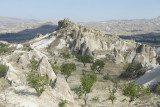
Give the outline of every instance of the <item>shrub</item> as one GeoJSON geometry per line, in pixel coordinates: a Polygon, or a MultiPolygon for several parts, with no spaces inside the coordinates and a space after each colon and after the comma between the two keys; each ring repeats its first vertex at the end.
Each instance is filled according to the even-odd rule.
{"type": "Polygon", "coordinates": [[[109,74],[108,73],[102,77],[104,78],[102,79],[106,80],[110,80],[111,78],[109,74]]]}
{"type": "Polygon", "coordinates": [[[9,45],[4,43],[0,43],[0,54],[7,52],[8,52],[8,47],[9,45]]]}
{"type": "Polygon", "coordinates": [[[71,73],[76,70],[76,66],[75,63],[63,63],[61,66],[61,72],[64,76],[67,82],[69,76],[71,76],[71,73]]]}
{"type": "Polygon", "coordinates": [[[105,64],[104,61],[100,60],[96,60],[91,66],[91,70],[94,71],[96,70],[100,73],[102,69],[103,69],[105,64]]]}
{"type": "Polygon", "coordinates": [[[70,54],[68,53],[60,53],[60,54],[66,61],[69,57],[70,59],[70,54]]]}
{"type": "Polygon", "coordinates": [[[38,61],[34,59],[36,58],[34,56],[30,62],[30,66],[31,70],[36,70],[38,65],[38,61]]]}
{"type": "Polygon", "coordinates": [[[127,84],[125,83],[124,85],[123,94],[129,97],[130,97],[130,101],[128,102],[132,102],[133,101],[140,96],[145,95],[150,95],[150,88],[146,88],[142,85],[138,84],[137,85],[132,83],[127,84]]]}
{"type": "Polygon", "coordinates": [[[76,52],[73,51],[71,54],[76,57],[78,56],[76,52]]]}
{"type": "Polygon", "coordinates": [[[156,90],[159,95],[160,93],[160,85],[157,85],[156,90]]]}
{"type": "Polygon", "coordinates": [[[136,76],[136,75],[138,76],[138,75],[141,75],[140,73],[143,72],[143,70],[141,72],[139,70],[141,70],[143,67],[142,67],[141,63],[133,63],[132,65],[131,63],[128,63],[126,65],[125,64],[123,68],[124,69],[124,72],[122,73],[120,77],[123,77],[123,78],[133,78],[134,76],[136,76]],[[137,75],[137,74],[139,74],[137,75]]]}
{"type": "Polygon", "coordinates": [[[0,64],[0,78],[5,76],[7,68],[7,66],[2,64],[0,64]]]}
{"type": "Polygon", "coordinates": [[[66,105],[67,101],[65,100],[60,102],[59,102],[58,106],[61,107],[66,107],[66,105]]]}
{"type": "Polygon", "coordinates": [[[44,90],[44,86],[48,84],[48,81],[46,76],[42,76],[39,74],[37,73],[39,72],[37,72],[33,70],[32,71],[31,70],[27,76],[27,80],[29,85],[30,86],[35,89],[38,95],[40,96],[41,94],[44,90]]]}
{"type": "Polygon", "coordinates": [[[119,82],[120,84],[120,79],[111,79],[111,80],[114,84],[114,85],[117,90],[118,84],[119,82]]]}
{"type": "Polygon", "coordinates": [[[95,96],[97,97],[93,97],[92,100],[93,101],[97,101],[95,102],[99,101],[99,97],[95,96]]]}
{"type": "Polygon", "coordinates": [[[57,75],[60,70],[60,67],[55,65],[56,64],[51,64],[51,66],[56,75],[57,75]]]}

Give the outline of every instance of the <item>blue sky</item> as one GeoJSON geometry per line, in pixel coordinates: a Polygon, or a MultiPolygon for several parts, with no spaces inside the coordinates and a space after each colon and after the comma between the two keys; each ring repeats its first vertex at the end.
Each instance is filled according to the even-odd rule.
{"type": "Polygon", "coordinates": [[[159,16],[160,16],[160,0],[0,0],[0,16],[5,16],[21,18],[35,19],[42,20],[60,20],[65,18],[69,18],[74,21],[78,22],[91,21],[103,21],[117,19],[141,19],[146,18],[144,19],[153,18],[159,16]]]}

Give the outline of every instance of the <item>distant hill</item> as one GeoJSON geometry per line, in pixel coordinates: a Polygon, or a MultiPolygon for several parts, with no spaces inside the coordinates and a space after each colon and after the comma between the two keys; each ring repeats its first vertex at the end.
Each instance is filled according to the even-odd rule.
{"type": "Polygon", "coordinates": [[[94,28],[102,31],[107,34],[118,35],[135,35],[139,34],[156,33],[160,33],[160,17],[156,17],[158,18],[148,19],[144,19],[128,20],[115,20],[107,21],[95,22],[79,23],[80,24],[94,28]]]}
{"type": "Polygon", "coordinates": [[[39,33],[44,34],[53,32],[57,27],[57,22],[55,21],[41,21],[29,19],[22,19],[14,18],[4,17],[0,16],[0,40],[11,42],[23,42],[27,40],[29,40],[35,37],[36,34],[39,33]]]}
{"type": "MultiPolygon", "coordinates": [[[[108,21],[92,22],[81,22],[76,24],[87,26],[101,31],[105,34],[113,35],[128,36],[134,35],[135,37],[132,38],[128,37],[131,39],[135,39],[138,41],[144,42],[148,41],[153,42],[156,40],[156,42],[159,42],[160,40],[160,17],[156,17],[158,18],[149,19],[145,19],[127,20],[112,20],[108,21]],[[143,40],[146,39],[145,41],[143,40]]],[[[44,21],[29,19],[22,19],[6,17],[0,16],[0,40],[4,40],[10,42],[22,42],[31,39],[38,33],[44,34],[53,32],[57,27],[58,24],[57,21],[44,21]]],[[[127,38],[125,37],[124,37],[122,38],[127,38]]]]}

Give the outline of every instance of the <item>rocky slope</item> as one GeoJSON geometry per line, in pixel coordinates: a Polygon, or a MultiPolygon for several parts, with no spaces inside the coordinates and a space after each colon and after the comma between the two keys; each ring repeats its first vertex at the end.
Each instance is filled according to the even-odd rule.
{"type": "Polygon", "coordinates": [[[70,49],[70,50],[75,52],[80,55],[84,55],[88,54],[94,56],[95,59],[104,58],[118,64],[119,63],[125,62],[132,63],[140,62],[144,66],[153,66],[156,64],[156,60],[157,56],[155,52],[152,48],[152,47],[131,41],[123,40],[116,36],[107,36],[103,35],[100,31],[90,28],[78,25],[68,19],[64,19],[64,20],[58,22],[58,27],[56,31],[50,34],[45,35],[41,37],[33,39],[34,40],[28,41],[30,45],[37,49],[45,49],[47,46],[53,53],[58,55],[59,50],[63,51],[66,48],[70,49]]]}
{"type": "MultiPolygon", "coordinates": [[[[134,63],[139,62],[145,67],[154,67],[156,64],[156,58],[157,56],[153,49],[150,46],[137,43],[133,41],[129,41],[123,40],[116,36],[107,36],[103,35],[100,31],[90,28],[78,25],[68,19],[65,19],[58,22],[58,27],[53,33],[49,33],[45,35],[38,34],[35,38],[22,44],[8,44],[9,50],[10,48],[13,50],[1,55],[0,64],[7,65],[8,68],[5,76],[5,80],[9,82],[10,87],[0,92],[0,106],[21,106],[38,107],[42,106],[43,107],[57,107],[59,102],[66,100],[67,102],[67,107],[79,107],[76,103],[73,98],[73,94],[70,89],[67,82],[60,76],[55,74],[51,67],[50,61],[54,62],[59,56],[62,51],[66,53],[70,51],[74,51],[79,55],[84,55],[88,54],[93,56],[95,60],[96,59],[103,59],[109,62],[116,63],[116,64],[128,62],[129,63],[134,63]],[[30,61],[34,59],[38,61],[37,69],[35,70],[40,74],[38,75],[47,76],[49,80],[53,84],[45,86],[45,91],[40,95],[42,96],[37,96],[36,91],[32,88],[28,86],[28,82],[26,81],[26,77],[31,69],[30,66],[30,61]]],[[[59,61],[63,64],[64,59],[59,61]]]]}
{"type": "Polygon", "coordinates": [[[5,79],[5,80],[9,82],[10,85],[11,86],[0,93],[0,106],[9,107],[18,106],[41,107],[46,107],[47,104],[47,107],[58,107],[58,103],[65,100],[67,101],[67,107],[77,107],[74,101],[70,88],[64,78],[60,77],[57,77],[52,69],[47,56],[42,53],[34,48],[30,47],[30,49],[29,50],[25,50],[23,46],[24,45],[18,44],[19,45],[9,44],[9,47],[15,48],[15,51],[12,52],[1,56],[0,60],[0,64],[1,64],[7,65],[8,68],[6,72],[5,79]],[[39,97],[34,89],[28,86],[28,83],[26,79],[26,74],[27,76],[30,70],[29,64],[30,66],[30,62],[34,57],[38,62],[37,71],[40,75],[45,76],[47,76],[51,84],[52,85],[47,85],[45,86],[45,90],[41,95],[39,97]]]}

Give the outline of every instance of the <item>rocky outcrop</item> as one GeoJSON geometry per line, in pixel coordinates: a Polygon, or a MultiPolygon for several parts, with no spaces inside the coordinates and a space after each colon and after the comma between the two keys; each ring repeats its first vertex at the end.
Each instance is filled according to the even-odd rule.
{"type": "Polygon", "coordinates": [[[56,76],[53,70],[52,69],[52,68],[46,57],[42,57],[38,65],[37,72],[38,72],[42,75],[47,76],[47,77],[49,80],[54,82],[56,78],[56,76]]]}
{"type": "MultiPolygon", "coordinates": [[[[75,104],[70,88],[65,80],[66,79],[61,78],[56,76],[48,60],[48,58],[39,51],[34,49],[32,50],[26,53],[26,54],[21,56],[21,60],[25,62],[22,64],[21,65],[19,61],[18,63],[14,62],[19,65],[16,66],[13,64],[6,62],[8,61],[3,58],[0,58],[0,63],[8,66],[8,69],[6,73],[5,79],[9,82],[11,87],[5,90],[0,93],[0,106],[18,106],[23,107],[21,106],[34,107],[44,106],[51,107],[58,107],[59,102],[66,100],[67,102],[67,107],[79,107],[75,104]],[[25,64],[29,64],[24,61],[29,61],[35,55],[36,55],[35,58],[40,59],[39,64],[38,62],[37,72],[42,75],[47,76],[47,78],[51,81],[49,82],[53,84],[47,85],[45,87],[45,91],[40,95],[42,96],[37,96],[37,94],[34,88],[29,87],[26,80],[27,73],[29,72],[29,69],[25,68],[27,71],[23,70],[22,71],[16,68],[19,66],[25,64]]],[[[12,54],[13,56],[16,54],[12,54]]]]}
{"type": "Polygon", "coordinates": [[[34,48],[28,52],[26,52],[22,55],[20,57],[17,61],[17,63],[23,66],[24,67],[28,67],[30,63],[30,60],[34,58],[36,58],[34,59],[39,61],[44,55],[46,58],[46,55],[45,55],[36,49],[34,48]]]}
{"type": "Polygon", "coordinates": [[[157,60],[157,55],[151,46],[146,45],[142,44],[143,45],[138,45],[136,48],[131,50],[128,54],[126,58],[126,62],[127,61],[130,63],[141,63],[143,67],[153,66],[157,64],[156,58],[157,60]]]}
{"type": "MultiPolygon", "coordinates": [[[[2,93],[0,93],[0,105],[12,107],[12,106],[16,106],[23,107],[23,106],[28,107],[47,107],[58,107],[59,102],[66,100],[67,102],[67,107],[78,107],[74,102],[73,98],[68,96],[71,96],[69,95],[63,95],[64,91],[70,92],[70,88],[64,90],[62,89],[58,91],[51,88],[52,87],[46,86],[44,91],[39,98],[39,95],[38,97],[34,89],[27,86],[19,86],[17,87],[11,87],[7,89],[2,93]]],[[[61,83],[64,84],[62,85],[60,85],[60,84],[56,83],[57,87],[59,85],[63,88],[63,86],[64,85],[66,86],[68,87],[68,84],[63,81],[64,83],[61,83]]]]}
{"type": "MultiPolygon", "coordinates": [[[[61,42],[62,40],[64,45],[61,45],[61,48],[58,49],[63,49],[63,47],[68,47],[73,51],[74,51],[80,55],[84,55],[88,54],[94,56],[94,58],[105,58],[112,60],[112,62],[117,63],[126,62],[131,63],[138,62],[142,63],[143,66],[147,66],[156,64],[156,54],[152,48],[150,46],[146,45],[142,45],[137,43],[133,41],[127,41],[123,40],[116,36],[109,36],[103,35],[100,31],[82,26],[77,25],[69,20],[70,19],[65,19],[60,21],[57,29],[52,36],[57,36],[55,37],[60,38],[59,44],[63,44],[61,42]]],[[[51,43],[54,44],[55,40],[51,43]]]]}
{"type": "Polygon", "coordinates": [[[114,48],[114,50],[107,54],[106,53],[106,58],[116,64],[121,63],[125,62],[124,61],[124,58],[121,53],[121,51],[114,48]]]}

